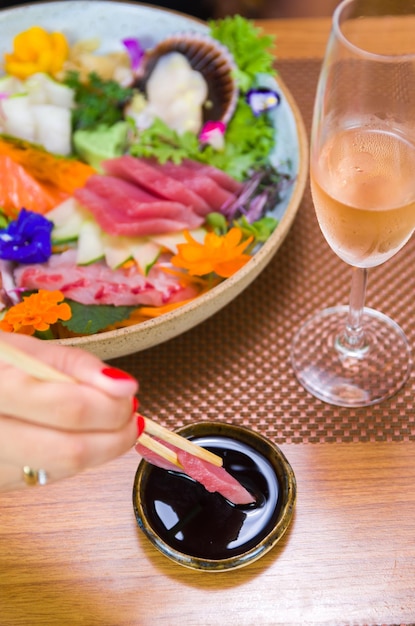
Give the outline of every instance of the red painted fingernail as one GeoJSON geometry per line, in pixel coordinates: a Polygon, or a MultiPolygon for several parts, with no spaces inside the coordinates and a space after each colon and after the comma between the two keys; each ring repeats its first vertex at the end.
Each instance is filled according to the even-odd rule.
{"type": "Polygon", "coordinates": [[[101,370],[104,375],[116,380],[135,380],[133,376],[123,370],[117,368],[109,367],[105,367],[101,370]]]}
{"type": "Polygon", "coordinates": [[[143,432],[145,428],[145,422],[144,418],[140,415],[137,415],[137,437],[138,439],[143,432]]]}
{"type": "Polygon", "coordinates": [[[137,397],[133,396],[132,401],[132,412],[135,414],[139,406],[139,401],[137,397]]]}

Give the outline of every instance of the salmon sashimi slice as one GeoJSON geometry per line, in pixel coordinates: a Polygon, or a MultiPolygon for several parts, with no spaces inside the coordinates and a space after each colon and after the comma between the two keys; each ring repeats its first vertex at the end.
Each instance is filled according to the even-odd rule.
{"type": "Polygon", "coordinates": [[[38,181],[45,182],[53,185],[70,196],[76,188],[83,186],[88,179],[95,171],[91,166],[76,159],[59,156],[53,154],[42,148],[22,139],[10,138],[0,138],[0,155],[4,156],[8,156],[15,162],[21,166],[38,181]]]}
{"type": "Polygon", "coordinates": [[[39,181],[32,176],[25,168],[17,163],[10,157],[6,155],[0,155],[0,205],[5,213],[10,217],[15,218],[22,208],[38,213],[45,214],[69,196],[56,187],[54,185],[39,181]]]}
{"type": "Polygon", "coordinates": [[[194,212],[203,217],[210,213],[211,209],[204,199],[185,186],[182,182],[164,174],[152,165],[150,160],[141,159],[128,155],[108,160],[103,162],[102,166],[106,173],[134,182],[150,192],[172,201],[179,202],[192,208],[194,212]]]}

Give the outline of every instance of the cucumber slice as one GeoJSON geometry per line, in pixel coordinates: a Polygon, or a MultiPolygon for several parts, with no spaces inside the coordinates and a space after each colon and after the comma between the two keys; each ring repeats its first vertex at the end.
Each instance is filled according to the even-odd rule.
{"type": "Polygon", "coordinates": [[[76,261],[78,265],[89,265],[104,258],[104,236],[103,232],[98,224],[91,220],[87,220],[82,225],[80,230],[78,239],[77,256],[76,261]]]}
{"type": "Polygon", "coordinates": [[[147,238],[118,236],[111,236],[104,233],[104,251],[106,263],[113,269],[117,269],[132,258],[137,264],[141,273],[146,275],[153,264],[156,262],[161,250],[160,246],[151,241],[147,238]]]}
{"type": "Polygon", "coordinates": [[[58,244],[66,243],[78,239],[82,224],[89,219],[88,214],[77,202],[72,196],[46,214],[46,218],[53,222],[54,226],[52,233],[52,244],[58,244]]]}
{"type": "Polygon", "coordinates": [[[132,258],[131,248],[136,239],[122,236],[112,236],[105,233],[104,236],[104,253],[106,262],[109,267],[113,269],[117,269],[132,258]]]}
{"type": "Polygon", "coordinates": [[[161,247],[155,241],[148,240],[148,241],[136,243],[131,249],[132,255],[138,266],[140,271],[143,275],[147,275],[151,268],[157,260],[159,256],[161,251],[161,247]]]}
{"type": "MultiPolygon", "coordinates": [[[[186,243],[186,240],[182,231],[175,233],[169,233],[158,235],[151,236],[151,240],[156,243],[161,247],[163,247],[175,254],[178,252],[177,245],[181,243],[186,243]]],[[[203,243],[207,232],[204,228],[201,227],[196,229],[190,230],[189,233],[194,239],[200,243],[203,243]]]]}

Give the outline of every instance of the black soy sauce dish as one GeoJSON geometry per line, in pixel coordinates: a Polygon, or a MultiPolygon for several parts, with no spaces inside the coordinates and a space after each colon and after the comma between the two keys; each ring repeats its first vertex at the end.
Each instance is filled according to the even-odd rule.
{"type": "Polygon", "coordinates": [[[221,572],[243,567],[255,561],[271,550],[284,535],[292,519],[296,498],[296,480],[292,468],[281,450],[267,438],[247,428],[219,422],[204,421],[179,428],[178,433],[196,442],[222,457],[225,469],[241,482],[255,497],[255,504],[235,506],[218,493],[210,493],[200,484],[179,472],[171,472],[158,468],[143,460],[139,464],[135,477],[133,492],[133,505],[138,525],[156,548],[167,557],[184,567],[211,572],[221,572]]]}

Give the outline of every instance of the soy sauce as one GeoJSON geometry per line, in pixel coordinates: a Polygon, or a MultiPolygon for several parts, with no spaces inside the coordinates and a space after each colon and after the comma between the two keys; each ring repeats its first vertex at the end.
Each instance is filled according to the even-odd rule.
{"type": "Polygon", "coordinates": [[[172,472],[153,467],[149,473],[144,490],[144,504],[148,521],[158,535],[172,548],[193,557],[216,560],[229,558],[243,553],[253,548],[270,532],[277,522],[281,506],[281,490],[275,470],[266,458],[253,448],[245,443],[222,436],[212,435],[194,439],[200,444],[223,458],[223,467],[255,496],[255,504],[235,506],[218,493],[210,493],[200,484],[178,472],[172,472]]]}

